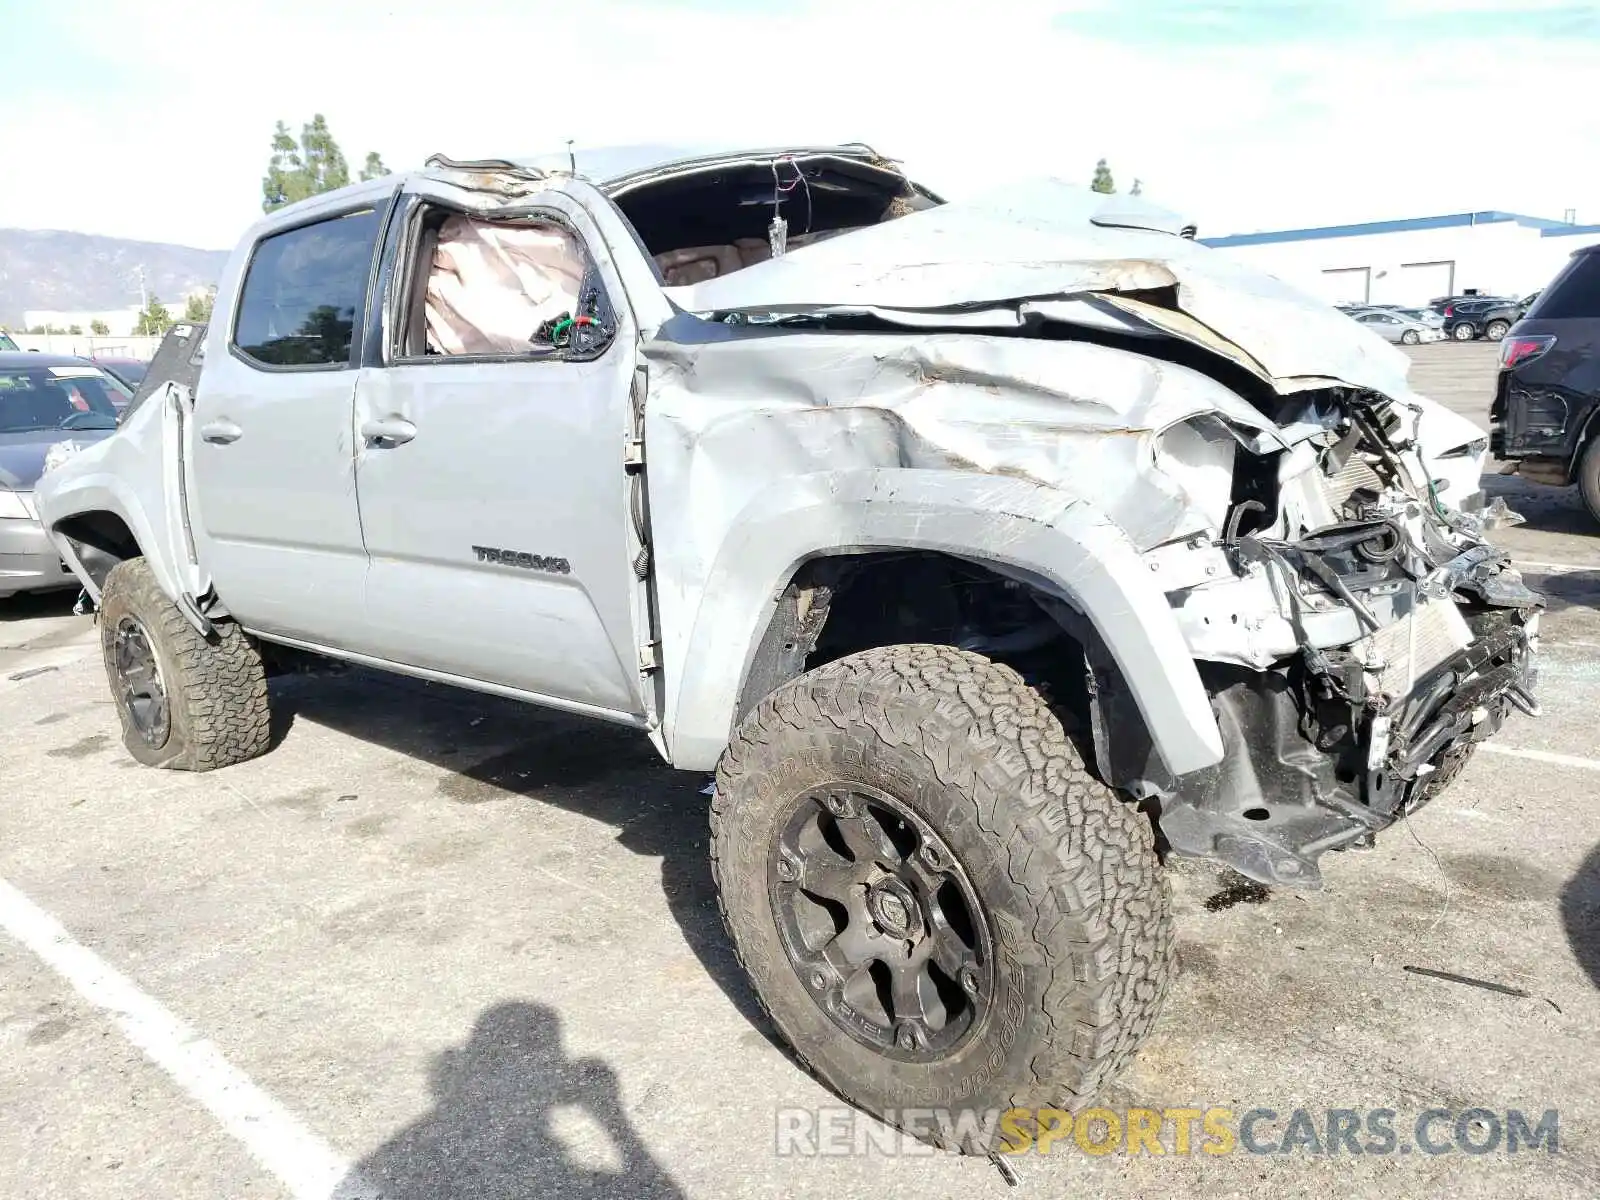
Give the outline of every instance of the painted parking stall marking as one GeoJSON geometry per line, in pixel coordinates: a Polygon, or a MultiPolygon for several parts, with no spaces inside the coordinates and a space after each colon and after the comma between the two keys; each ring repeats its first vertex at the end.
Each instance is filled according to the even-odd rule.
{"type": "Polygon", "coordinates": [[[1595,771],[1600,771],[1600,760],[1534,749],[1528,749],[1506,746],[1490,741],[1481,743],[1481,747],[1490,753],[1526,759],[1552,765],[1595,771]]]}
{"type": "Polygon", "coordinates": [[[62,924],[4,879],[0,879],[0,928],[42,960],[84,1000],[110,1018],[132,1044],[198,1103],[298,1200],[381,1200],[381,1193],[351,1175],[350,1165],[300,1120],[228,1061],[217,1047],[88,948],[75,940],[62,924]]]}

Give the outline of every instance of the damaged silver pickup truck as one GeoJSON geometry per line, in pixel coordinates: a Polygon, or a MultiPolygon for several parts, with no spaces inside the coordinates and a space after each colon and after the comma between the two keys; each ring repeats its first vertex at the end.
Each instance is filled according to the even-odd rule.
{"type": "MultiPolygon", "coordinates": [[[[891,1123],[905,1105],[984,1110],[1088,1104],[1150,1031],[1175,966],[1164,854],[1202,856],[1274,885],[1317,886],[1325,852],[1360,845],[1437,794],[1514,707],[1531,713],[1539,602],[1483,534],[1508,515],[1479,492],[1485,434],[1407,388],[1405,357],[1342,316],[1195,243],[1176,218],[1135,201],[1044,182],[988,201],[946,203],[868,147],[844,145],[601,166],[448,161],[320,196],[273,213],[245,235],[225,272],[210,327],[172,371],[154,371],[118,432],[46,473],[37,506],[60,551],[98,602],[107,671],[129,752],[148,765],[210,770],[266,751],[272,648],[293,647],[635,726],[677,767],[715,771],[713,863],[730,934],[775,1024],[823,1081],[891,1123]]],[[[993,1126],[935,1135],[966,1152],[988,1151],[993,1126]]]]}

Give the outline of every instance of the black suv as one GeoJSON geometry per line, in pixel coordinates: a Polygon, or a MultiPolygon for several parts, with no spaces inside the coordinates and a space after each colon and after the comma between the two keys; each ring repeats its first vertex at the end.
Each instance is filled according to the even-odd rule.
{"type": "Polygon", "coordinates": [[[1513,298],[1493,297],[1474,297],[1453,300],[1445,304],[1441,311],[1444,321],[1443,329],[1448,337],[1462,341],[1485,337],[1491,341],[1499,342],[1521,316],[1519,301],[1513,298]]]}
{"type": "Polygon", "coordinates": [[[1578,483],[1587,509],[1600,522],[1600,244],[1576,251],[1569,262],[1502,342],[1496,394],[1491,410],[1491,453],[1517,463],[1517,473],[1533,482],[1561,486],[1578,483]]]}

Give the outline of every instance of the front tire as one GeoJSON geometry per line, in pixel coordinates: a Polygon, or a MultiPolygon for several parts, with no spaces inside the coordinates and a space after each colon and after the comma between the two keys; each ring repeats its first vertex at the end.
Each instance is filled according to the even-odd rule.
{"type": "Polygon", "coordinates": [[[1420,340],[1419,334],[1414,330],[1409,329],[1402,332],[1401,342],[1406,345],[1413,346],[1419,344],[1420,340]]]}
{"type": "Polygon", "coordinates": [[[1134,1053],[1157,1019],[1175,965],[1169,892],[1145,817],[1091,775],[1046,701],[1009,668],[948,646],[910,645],[869,650],[828,664],[781,687],[745,719],[719,764],[712,810],[712,864],[729,933],[768,1014],[808,1068],[845,1099],[901,1129],[908,1105],[976,1111],[978,1125],[908,1129],[948,1149],[985,1154],[999,1148],[1006,1131],[980,1119],[994,1110],[1086,1107],[1134,1053]]]}
{"type": "Polygon", "coordinates": [[[1489,322],[1484,328],[1484,337],[1492,342],[1500,342],[1510,330],[1510,324],[1503,320],[1497,319],[1489,322]]]}
{"type": "Polygon", "coordinates": [[[265,753],[270,741],[269,699],[260,655],[249,638],[233,622],[216,622],[212,637],[202,636],[164,594],[144,557],[124,561],[110,571],[103,589],[100,608],[102,651],[128,753],[144,765],[184,770],[205,771],[238,763],[265,753]]]}

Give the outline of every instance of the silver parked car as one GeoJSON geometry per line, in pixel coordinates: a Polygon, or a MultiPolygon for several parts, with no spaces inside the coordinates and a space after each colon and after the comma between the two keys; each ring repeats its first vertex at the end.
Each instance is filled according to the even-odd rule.
{"type": "Polygon", "coordinates": [[[1399,307],[1390,310],[1401,316],[1417,321],[1430,327],[1442,330],[1444,323],[1442,314],[1430,309],[1422,308],[1399,307]]]}
{"type": "Polygon", "coordinates": [[[1391,342],[1409,345],[1443,340],[1444,336],[1439,327],[1412,318],[1394,310],[1370,309],[1350,314],[1352,318],[1380,336],[1391,342]]]}
{"type": "Polygon", "coordinates": [[[79,358],[20,352],[0,352],[0,599],[18,592],[79,586],[37,519],[32,493],[54,447],[63,443],[84,444],[102,439],[116,428],[116,412],[132,396],[126,387],[103,370],[79,358]]]}

